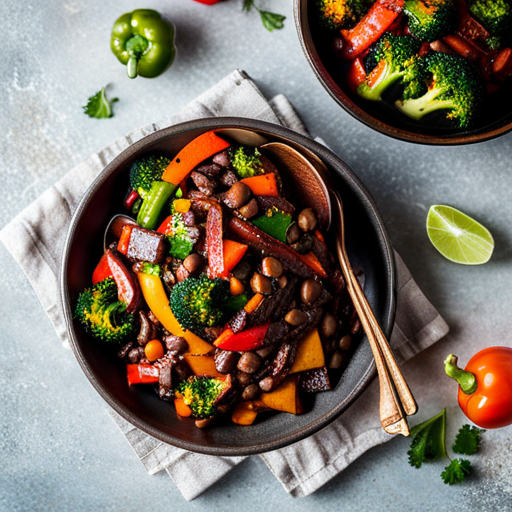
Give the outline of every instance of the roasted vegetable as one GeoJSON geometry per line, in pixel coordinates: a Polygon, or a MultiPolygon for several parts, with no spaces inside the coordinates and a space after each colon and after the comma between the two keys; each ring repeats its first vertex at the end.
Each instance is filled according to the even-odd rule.
{"type": "Polygon", "coordinates": [[[133,190],[137,191],[140,196],[144,199],[150,191],[153,182],[160,181],[165,170],[172,160],[163,154],[151,153],[141,157],[134,161],[130,169],[130,184],[133,190]]]}
{"type": "Polygon", "coordinates": [[[415,60],[419,58],[418,54],[421,44],[411,36],[403,35],[396,36],[390,33],[386,33],[379,40],[376,45],[374,56],[376,66],[369,74],[364,83],[357,88],[357,93],[365,99],[377,101],[381,99],[383,93],[393,84],[405,75],[409,67],[414,65],[415,60]]]}
{"type": "Polygon", "coordinates": [[[327,28],[332,29],[351,28],[367,13],[375,0],[317,0],[317,8],[319,12],[319,17],[321,24],[327,28]]]}
{"type": "Polygon", "coordinates": [[[191,409],[192,413],[196,418],[205,419],[214,416],[217,412],[215,403],[219,396],[226,386],[225,382],[216,378],[206,377],[200,377],[194,376],[179,384],[177,390],[182,396],[183,402],[191,409]]]}
{"type": "Polygon", "coordinates": [[[166,219],[158,231],[165,234],[169,240],[170,248],[169,252],[172,256],[181,260],[185,259],[191,252],[194,246],[196,240],[192,239],[186,226],[183,219],[183,213],[175,212],[166,219]]]}
{"type": "Polygon", "coordinates": [[[229,150],[230,164],[241,179],[248,178],[263,174],[265,173],[261,159],[261,154],[257,147],[245,146],[240,146],[236,148],[231,147],[229,150]]]}
{"type": "Polygon", "coordinates": [[[408,19],[408,26],[410,33],[421,41],[431,42],[441,38],[453,32],[456,26],[457,16],[457,8],[454,0],[405,0],[404,7],[404,12],[408,19]]]}
{"type": "Polygon", "coordinates": [[[210,279],[205,275],[202,275],[198,278],[190,277],[177,284],[172,288],[169,301],[171,309],[176,318],[182,327],[190,330],[199,336],[203,335],[206,327],[219,326],[224,318],[224,303],[229,296],[229,282],[218,278],[210,279]]]}
{"type": "Polygon", "coordinates": [[[512,5],[510,1],[504,0],[469,0],[469,9],[472,15],[488,30],[491,35],[487,42],[491,49],[495,49],[512,44],[512,5]]]}
{"type": "Polygon", "coordinates": [[[481,77],[478,72],[469,61],[459,56],[433,52],[419,61],[414,68],[417,72],[413,75],[405,76],[404,82],[411,81],[407,84],[404,94],[404,101],[397,101],[395,104],[398,109],[413,119],[419,120],[428,114],[440,110],[446,112],[446,118],[459,128],[466,128],[471,126],[478,117],[483,106],[484,90],[481,77]],[[418,98],[418,93],[422,88],[427,91],[418,98]]]}
{"type": "Polygon", "coordinates": [[[89,332],[95,337],[107,343],[119,343],[126,340],[135,334],[135,324],[134,317],[126,311],[126,305],[122,302],[118,300],[118,290],[113,278],[108,278],[83,291],[78,298],[74,316],[83,326],[85,330],[89,332]]]}

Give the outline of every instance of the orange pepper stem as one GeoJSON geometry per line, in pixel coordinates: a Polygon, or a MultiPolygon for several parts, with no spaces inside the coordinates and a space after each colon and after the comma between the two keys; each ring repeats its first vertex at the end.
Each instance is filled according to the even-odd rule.
{"type": "Polygon", "coordinates": [[[461,389],[465,394],[469,395],[473,394],[476,390],[478,385],[476,377],[473,373],[460,369],[457,364],[458,360],[457,356],[450,354],[444,362],[445,366],[445,371],[447,375],[455,380],[459,383],[461,389]]]}

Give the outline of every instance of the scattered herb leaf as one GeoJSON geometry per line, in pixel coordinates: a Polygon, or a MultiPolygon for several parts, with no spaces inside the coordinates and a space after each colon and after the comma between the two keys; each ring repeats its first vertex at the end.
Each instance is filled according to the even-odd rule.
{"type": "Polygon", "coordinates": [[[445,469],[442,473],[441,476],[445,484],[454,485],[452,484],[462,483],[465,479],[472,471],[471,463],[467,460],[463,459],[454,459],[445,469]]]}
{"type": "Polygon", "coordinates": [[[89,98],[87,104],[83,108],[85,114],[92,118],[109,118],[113,116],[112,106],[114,102],[118,101],[118,98],[114,98],[109,101],[106,95],[105,87],[104,87],[94,95],[89,98]]]}
{"type": "Polygon", "coordinates": [[[408,452],[409,458],[409,464],[419,469],[423,463],[446,456],[445,442],[446,424],[446,408],[443,411],[437,415],[414,427],[411,431],[412,442],[408,452]]]}
{"type": "Polygon", "coordinates": [[[264,26],[267,30],[272,31],[276,29],[282,29],[284,26],[284,20],[287,18],[283,15],[263,10],[254,5],[254,0],[243,0],[242,9],[243,11],[248,12],[254,7],[259,13],[264,26]]]}
{"type": "Polygon", "coordinates": [[[452,448],[455,453],[466,455],[473,455],[478,451],[481,439],[481,434],[486,431],[477,427],[464,424],[460,429],[456,437],[455,442],[452,448]]]}

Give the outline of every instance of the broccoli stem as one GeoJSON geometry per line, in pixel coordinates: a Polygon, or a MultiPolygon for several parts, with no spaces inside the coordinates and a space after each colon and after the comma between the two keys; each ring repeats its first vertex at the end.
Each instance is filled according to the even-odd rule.
{"type": "Polygon", "coordinates": [[[475,375],[470,372],[460,369],[457,364],[458,360],[457,356],[450,354],[444,362],[445,366],[445,371],[447,375],[455,380],[459,383],[461,389],[464,393],[468,395],[473,394],[476,390],[478,385],[477,380],[475,375]]]}
{"type": "Polygon", "coordinates": [[[413,119],[420,120],[425,115],[438,110],[449,109],[454,109],[454,104],[452,100],[436,100],[437,96],[441,95],[444,89],[438,88],[431,89],[425,94],[419,98],[395,102],[395,105],[404,113],[413,119]]]}
{"type": "Polygon", "coordinates": [[[386,68],[381,74],[375,83],[370,87],[366,83],[359,86],[357,90],[358,94],[362,97],[368,100],[377,101],[382,100],[382,93],[390,86],[399,79],[400,79],[403,74],[404,73],[399,71],[395,72],[389,72],[389,66],[386,66],[386,68]]]}

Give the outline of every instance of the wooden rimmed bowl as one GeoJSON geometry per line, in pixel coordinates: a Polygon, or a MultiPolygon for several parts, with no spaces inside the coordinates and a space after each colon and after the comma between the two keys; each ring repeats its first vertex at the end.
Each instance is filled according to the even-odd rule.
{"type": "Polygon", "coordinates": [[[346,65],[332,53],[330,34],[325,32],[318,24],[315,6],[316,0],[294,0],[294,12],[297,31],[305,56],[320,82],[335,101],[347,112],[362,123],[379,132],[399,140],[430,145],[458,145],[474,143],[492,139],[512,130],[512,80],[503,85],[499,91],[489,96],[481,119],[474,129],[464,131],[421,124],[407,118],[391,105],[384,102],[370,102],[362,99],[348,89],[345,79],[346,65]]]}
{"type": "MultiPolygon", "coordinates": [[[[208,429],[196,429],[190,419],[179,420],[172,404],[159,399],[151,386],[127,386],[125,365],[86,333],[71,317],[78,294],[90,284],[91,275],[103,251],[103,235],[108,222],[115,214],[123,211],[123,199],[129,183],[129,169],[133,161],[145,152],[159,150],[173,155],[194,138],[209,130],[241,130],[255,134],[270,142],[281,142],[314,154],[325,163],[334,181],[329,183],[340,191],[346,211],[347,246],[352,262],[363,269],[365,276],[365,291],[378,320],[386,335],[390,335],[394,320],[396,287],[393,251],[373,201],[357,178],[344,162],[323,146],[308,138],[282,127],[260,121],[237,118],[209,118],[180,124],[154,133],[137,142],[124,151],[103,170],[85,194],[73,216],[64,250],[61,274],[61,297],[72,347],[80,365],[95,389],[116,412],[138,428],[160,440],[184,449],[212,455],[248,455],[272,450],[291,444],[312,434],[328,424],[348,408],[369,384],[376,374],[371,350],[365,338],[358,344],[340,380],[333,391],[318,394],[310,411],[299,416],[283,413],[271,415],[249,427],[240,427],[226,420],[208,429]]],[[[337,232],[331,227],[330,236],[337,232]]]]}

